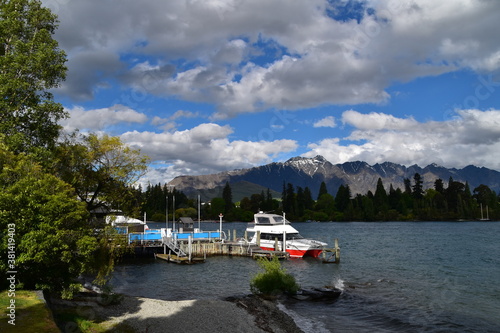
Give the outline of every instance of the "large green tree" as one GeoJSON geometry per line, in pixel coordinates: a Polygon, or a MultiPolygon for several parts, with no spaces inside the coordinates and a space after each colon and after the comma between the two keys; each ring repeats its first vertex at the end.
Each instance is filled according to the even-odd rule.
{"type": "Polygon", "coordinates": [[[58,87],[65,78],[66,69],[65,65],[66,55],[58,46],[57,41],[52,38],[57,26],[56,15],[52,14],[49,9],[42,7],[41,2],[34,0],[0,0],[0,133],[5,134],[5,142],[15,151],[29,151],[37,147],[47,147],[53,145],[59,134],[60,128],[57,121],[67,116],[64,109],[59,103],[54,102],[50,89],[58,87]]]}
{"type": "MultiPolygon", "coordinates": [[[[25,155],[12,153],[5,144],[0,142],[0,231],[0,251],[2,258],[0,268],[3,272],[16,271],[16,282],[27,288],[36,288],[55,291],[68,290],[80,274],[94,270],[95,252],[98,248],[98,241],[87,224],[87,212],[83,203],[77,199],[73,190],[70,186],[54,176],[45,172],[39,165],[25,155]],[[11,250],[10,254],[14,262],[7,262],[7,250],[11,250]]],[[[0,282],[0,287],[5,287],[5,279],[0,282]]]]}
{"type": "Polygon", "coordinates": [[[55,151],[56,158],[54,168],[57,175],[66,182],[73,186],[79,199],[87,204],[87,210],[91,211],[103,206],[116,209],[131,210],[127,206],[133,196],[131,187],[143,174],[147,168],[148,157],[142,154],[139,149],[134,149],[126,145],[117,137],[113,137],[106,135],[98,136],[94,133],[82,136],[70,136],[60,143],[55,151]]]}

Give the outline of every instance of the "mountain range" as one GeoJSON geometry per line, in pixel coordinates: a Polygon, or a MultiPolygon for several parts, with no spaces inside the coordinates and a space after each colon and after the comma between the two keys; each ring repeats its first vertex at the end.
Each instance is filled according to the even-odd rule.
{"type": "Polygon", "coordinates": [[[419,173],[423,180],[424,189],[433,188],[436,179],[442,179],[446,188],[451,176],[454,181],[467,182],[472,192],[479,185],[484,184],[497,193],[500,189],[500,172],[482,167],[470,165],[461,169],[441,167],[435,164],[431,164],[423,168],[416,165],[406,166],[389,162],[372,165],[361,161],[332,164],[323,157],[319,155],[313,158],[294,157],[285,162],[274,162],[266,165],[245,169],[241,169],[206,175],[190,176],[178,176],[167,184],[174,185],[176,189],[182,191],[189,197],[194,197],[200,193],[202,200],[209,200],[214,197],[220,197],[226,182],[230,184],[235,203],[246,196],[270,189],[274,198],[280,198],[284,182],[305,188],[307,186],[311,191],[313,198],[317,197],[321,183],[325,182],[329,194],[335,195],[340,185],[349,185],[352,195],[365,194],[369,191],[375,192],[377,182],[380,177],[387,191],[392,183],[394,189],[399,188],[404,190],[404,181],[407,177],[413,183],[414,173],[419,173]]]}

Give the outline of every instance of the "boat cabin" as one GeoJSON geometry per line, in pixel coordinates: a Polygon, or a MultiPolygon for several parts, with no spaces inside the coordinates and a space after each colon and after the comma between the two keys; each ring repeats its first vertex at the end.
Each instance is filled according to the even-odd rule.
{"type": "Polygon", "coordinates": [[[288,224],[289,222],[288,220],[284,220],[283,216],[279,215],[271,214],[259,213],[254,215],[254,221],[256,224],[263,225],[268,225],[285,224],[283,223],[288,224]]]}

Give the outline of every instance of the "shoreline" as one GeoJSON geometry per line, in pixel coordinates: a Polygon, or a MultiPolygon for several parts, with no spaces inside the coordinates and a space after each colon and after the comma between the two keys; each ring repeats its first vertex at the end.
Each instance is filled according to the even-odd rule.
{"type": "MultiPolygon", "coordinates": [[[[267,332],[280,333],[299,333],[303,332],[289,315],[279,309],[276,303],[253,295],[230,297],[226,299],[162,300],[140,297],[120,295],[120,301],[115,304],[107,304],[99,297],[85,297],[72,300],[51,299],[51,307],[55,318],[66,311],[71,310],[107,328],[109,332],[145,332],[149,333],[171,331],[199,333],[212,332],[226,332],[259,333],[267,332]]],[[[68,328],[76,327],[76,322],[59,320],[57,324],[64,333],[68,328]]]]}

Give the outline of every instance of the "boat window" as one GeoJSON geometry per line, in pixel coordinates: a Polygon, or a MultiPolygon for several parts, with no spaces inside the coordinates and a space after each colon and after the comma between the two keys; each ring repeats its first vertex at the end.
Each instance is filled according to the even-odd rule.
{"type": "Polygon", "coordinates": [[[270,221],[268,217],[257,217],[257,222],[260,224],[270,224],[270,221]]]}
{"type": "Polygon", "coordinates": [[[270,240],[275,240],[275,238],[278,238],[279,240],[279,235],[275,234],[267,233],[262,233],[261,235],[261,239],[270,240]]]}
{"type": "Polygon", "coordinates": [[[300,239],[304,238],[298,233],[287,233],[286,236],[286,240],[300,239]]]}
{"type": "MultiPolygon", "coordinates": [[[[279,242],[280,241],[283,239],[283,235],[282,234],[262,233],[261,235],[261,239],[264,240],[274,240],[277,238],[279,242]]],[[[286,236],[286,240],[302,239],[303,237],[298,233],[287,233],[286,236]]]]}
{"type": "Polygon", "coordinates": [[[276,222],[282,224],[283,222],[283,217],[281,216],[275,216],[274,219],[276,222]]]}

